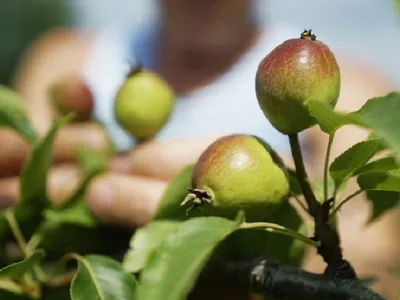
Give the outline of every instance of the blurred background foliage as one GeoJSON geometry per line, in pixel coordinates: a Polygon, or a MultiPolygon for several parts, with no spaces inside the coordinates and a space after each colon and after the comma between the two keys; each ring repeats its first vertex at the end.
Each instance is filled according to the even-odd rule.
{"type": "Polygon", "coordinates": [[[67,4],[68,0],[0,0],[0,11],[0,84],[9,85],[11,77],[18,62],[26,47],[36,38],[46,31],[59,26],[72,25],[72,12],[67,4]]]}

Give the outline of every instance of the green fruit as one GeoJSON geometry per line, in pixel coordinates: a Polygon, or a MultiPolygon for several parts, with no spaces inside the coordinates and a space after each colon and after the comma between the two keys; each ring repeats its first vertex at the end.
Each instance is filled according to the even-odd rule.
{"type": "Polygon", "coordinates": [[[129,74],[127,78],[120,88],[115,99],[114,108],[116,119],[122,128],[137,138],[142,140],[150,138],[157,134],[168,121],[175,102],[175,97],[174,93],[167,83],[160,77],[156,74],[139,68],[134,68],[129,74]]]}
{"type": "Polygon", "coordinates": [[[66,115],[73,112],[75,113],[75,121],[86,121],[90,119],[92,114],[93,106],[93,96],[90,90],[83,81],[80,77],[71,75],[62,78],[51,86],[50,89],[51,102],[56,111],[61,115],[66,115]]]}
{"type": "Polygon", "coordinates": [[[256,93],[259,105],[270,122],[277,130],[284,134],[296,134],[316,124],[315,120],[310,114],[306,104],[310,101],[319,101],[335,107],[340,93],[341,80],[339,67],[333,54],[325,44],[316,40],[316,36],[311,34],[311,30],[302,33],[300,38],[290,39],[279,45],[266,56],[260,63],[256,75],[256,93]]]}
{"type": "Polygon", "coordinates": [[[237,134],[223,137],[216,140],[203,152],[196,164],[192,176],[192,187],[188,189],[190,193],[181,204],[192,203],[191,208],[198,207],[208,214],[230,218],[234,218],[239,210],[244,210],[247,221],[255,221],[264,219],[277,211],[287,198],[289,190],[289,182],[281,159],[265,142],[254,136],[237,134]]]}

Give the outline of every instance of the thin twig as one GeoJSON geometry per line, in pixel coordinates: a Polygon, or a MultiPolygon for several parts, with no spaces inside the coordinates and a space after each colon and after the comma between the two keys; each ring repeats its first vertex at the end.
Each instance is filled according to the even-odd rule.
{"type": "Polygon", "coordinates": [[[18,224],[13,211],[10,209],[6,211],[6,218],[10,228],[17,242],[20,249],[24,254],[25,258],[26,257],[30,256],[27,250],[27,243],[18,224]]]}
{"type": "Polygon", "coordinates": [[[359,189],[347,197],[342,201],[339,204],[332,212],[331,215],[333,216],[341,209],[343,205],[350,201],[350,200],[365,191],[361,189],[359,189]]]}
{"type": "Polygon", "coordinates": [[[329,136],[329,140],[328,142],[326,155],[325,159],[324,170],[324,201],[327,201],[328,197],[328,169],[330,157],[331,150],[335,134],[334,133],[329,136]]]}
{"type": "Polygon", "coordinates": [[[243,229],[264,229],[269,232],[288,236],[295,238],[313,246],[317,247],[321,245],[320,244],[319,242],[311,239],[304,235],[296,231],[278,224],[271,223],[265,222],[256,222],[252,223],[243,223],[240,228],[243,229]]]}

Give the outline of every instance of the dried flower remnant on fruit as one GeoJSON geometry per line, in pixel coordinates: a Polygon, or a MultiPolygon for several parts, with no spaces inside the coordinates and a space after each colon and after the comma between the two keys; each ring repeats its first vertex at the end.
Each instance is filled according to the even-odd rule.
{"type": "Polygon", "coordinates": [[[181,205],[190,205],[188,212],[193,208],[197,208],[208,214],[230,218],[234,218],[239,210],[244,210],[247,220],[252,221],[261,220],[274,213],[283,203],[287,198],[289,187],[288,179],[281,160],[268,144],[255,136],[238,134],[221,137],[213,143],[203,152],[194,168],[192,176],[192,186],[188,188],[188,194],[181,205]]]}
{"type": "Polygon", "coordinates": [[[341,78],[339,66],[335,57],[327,45],[317,39],[316,35],[310,30],[304,30],[298,38],[288,39],[274,49],[261,61],[257,70],[255,83],[257,99],[260,107],[271,124],[280,132],[286,134],[296,134],[314,125],[316,121],[310,114],[307,105],[308,101],[319,101],[335,107],[340,93],[341,78]]]}

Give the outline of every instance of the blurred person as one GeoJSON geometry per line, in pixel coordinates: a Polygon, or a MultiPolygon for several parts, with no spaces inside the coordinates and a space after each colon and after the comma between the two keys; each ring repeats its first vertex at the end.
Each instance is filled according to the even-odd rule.
{"type": "MultiPolygon", "coordinates": [[[[26,107],[37,130],[44,135],[53,121],[47,90],[53,82],[69,74],[81,74],[91,89],[96,99],[93,116],[106,125],[107,133],[96,123],[71,124],[60,132],[54,150],[55,161],[64,163],[54,167],[49,177],[49,194],[54,203],[61,203],[79,182],[80,171],[73,162],[73,151],[78,144],[106,152],[108,135],[123,154],[111,160],[108,173],[98,176],[87,189],[86,196],[87,202],[93,213],[104,221],[134,228],[146,224],[156,209],[157,202],[169,181],[186,165],[195,161],[208,145],[221,135],[236,133],[254,134],[264,139],[291,164],[289,144],[286,137],[275,130],[265,118],[256,100],[254,84],[256,70],[261,59],[280,43],[289,38],[299,37],[304,28],[294,28],[287,24],[261,24],[256,13],[257,1],[243,0],[194,0],[159,0],[161,16],[137,28],[113,26],[90,36],[66,28],[47,33],[34,43],[26,53],[14,82],[16,88],[25,100],[26,107]],[[127,63],[137,60],[146,68],[158,72],[173,88],[177,95],[177,103],[169,122],[153,140],[137,147],[134,140],[119,128],[113,116],[113,99],[125,76],[127,63]]],[[[398,232],[393,224],[399,219],[395,212],[386,215],[369,227],[363,226],[371,211],[363,196],[345,205],[339,219],[339,229],[342,235],[344,255],[361,275],[377,274],[383,278],[375,288],[390,298],[393,294],[393,280],[386,273],[386,266],[398,262],[398,232]]],[[[356,110],[369,98],[382,95],[392,90],[390,84],[369,67],[346,60],[345,56],[336,55],[341,68],[342,86],[337,109],[356,110]]],[[[4,170],[0,188],[0,193],[18,198],[16,176],[30,148],[12,131],[0,129],[0,170],[4,170]]],[[[323,159],[326,151],[327,138],[316,126],[302,133],[302,143],[310,173],[314,176],[322,174],[323,159]]],[[[367,137],[367,133],[359,128],[348,126],[337,133],[331,154],[333,158],[355,143],[367,137]]],[[[323,271],[322,261],[313,251],[303,267],[312,271],[323,271]]],[[[352,192],[357,186],[351,185],[348,192],[352,192]]]]}

